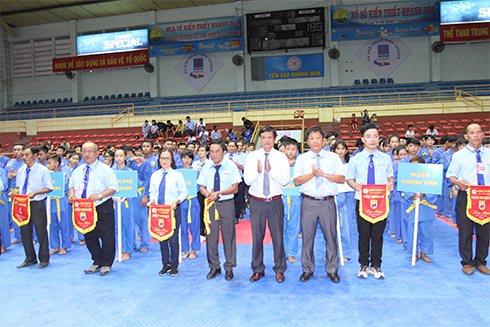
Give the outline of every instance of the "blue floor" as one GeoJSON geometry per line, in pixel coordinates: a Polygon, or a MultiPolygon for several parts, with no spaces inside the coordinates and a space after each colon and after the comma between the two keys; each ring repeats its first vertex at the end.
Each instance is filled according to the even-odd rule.
{"type": "Polygon", "coordinates": [[[237,245],[237,263],[234,281],[225,282],[224,273],[213,280],[205,280],[208,269],[204,245],[196,260],[184,260],[177,277],[157,276],[162,264],[158,244],[152,243],[149,252],[133,254],[131,260],[121,263],[115,262],[112,273],[107,276],[87,275],[82,272],[91,265],[90,256],[85,246],[74,245],[66,256],[52,255],[49,268],[39,270],[36,266],[20,269],[15,268],[25,259],[22,244],[13,245],[0,258],[0,326],[251,326],[434,326],[455,326],[460,323],[466,326],[490,326],[490,311],[487,306],[490,295],[490,277],[476,271],[472,276],[462,274],[457,244],[457,231],[443,222],[436,220],[434,224],[435,240],[435,254],[430,257],[435,261],[430,264],[420,261],[413,268],[403,248],[385,233],[383,264],[386,280],[376,280],[371,276],[366,280],[355,277],[359,266],[356,259],[348,261],[339,271],[341,282],[335,285],[328,279],[324,270],[322,233],[317,233],[315,254],[317,265],[314,278],[305,284],[298,281],[302,271],[300,261],[288,265],[285,282],[280,284],[275,281],[272,269],[272,245],[265,245],[266,277],[255,283],[249,282],[252,245],[237,245]]]}

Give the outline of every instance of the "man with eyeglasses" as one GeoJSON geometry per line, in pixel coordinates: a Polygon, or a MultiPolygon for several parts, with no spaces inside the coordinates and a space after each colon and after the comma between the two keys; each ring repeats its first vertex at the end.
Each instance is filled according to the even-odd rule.
{"type": "Polygon", "coordinates": [[[68,201],[72,204],[75,199],[86,198],[94,202],[98,220],[95,228],[91,231],[85,234],[86,245],[92,256],[94,264],[83,272],[90,274],[100,270],[100,275],[109,275],[115,256],[115,228],[114,207],[112,196],[119,189],[117,179],[114,171],[109,167],[98,160],[98,148],[96,144],[92,142],[87,142],[82,147],[82,154],[85,164],[81,165],[78,169],[74,170],[70,182],[69,196],[68,201]]]}

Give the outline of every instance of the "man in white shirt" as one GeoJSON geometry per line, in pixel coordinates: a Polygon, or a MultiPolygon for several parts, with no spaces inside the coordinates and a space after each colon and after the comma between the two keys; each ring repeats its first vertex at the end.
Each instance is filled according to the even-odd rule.
{"type": "Polygon", "coordinates": [[[274,143],[276,136],[276,130],[268,126],[264,126],[259,132],[259,136],[262,148],[253,152],[248,155],[245,163],[244,176],[245,183],[250,186],[249,193],[251,197],[250,202],[251,219],[253,240],[252,268],[254,273],[250,279],[251,282],[257,282],[264,274],[265,266],[263,262],[263,242],[267,218],[269,221],[269,226],[273,243],[275,268],[273,268],[276,273],[276,282],[284,282],[284,272],[287,268],[285,252],[283,243],[284,207],[282,200],[282,187],[289,182],[289,165],[286,155],[273,148],[274,143]]]}

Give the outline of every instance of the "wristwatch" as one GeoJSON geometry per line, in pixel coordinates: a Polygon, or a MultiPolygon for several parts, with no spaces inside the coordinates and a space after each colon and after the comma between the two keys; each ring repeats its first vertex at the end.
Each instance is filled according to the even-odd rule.
{"type": "Polygon", "coordinates": [[[99,194],[100,200],[104,199],[103,198],[101,194],[99,194]]]}

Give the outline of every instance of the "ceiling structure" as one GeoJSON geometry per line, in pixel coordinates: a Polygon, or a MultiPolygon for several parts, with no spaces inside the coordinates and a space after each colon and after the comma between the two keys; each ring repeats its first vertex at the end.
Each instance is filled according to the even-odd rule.
{"type": "Polygon", "coordinates": [[[0,0],[0,22],[5,28],[20,27],[75,20],[79,20],[100,17],[114,16],[118,15],[142,12],[173,9],[235,2],[237,0],[0,0]]]}

